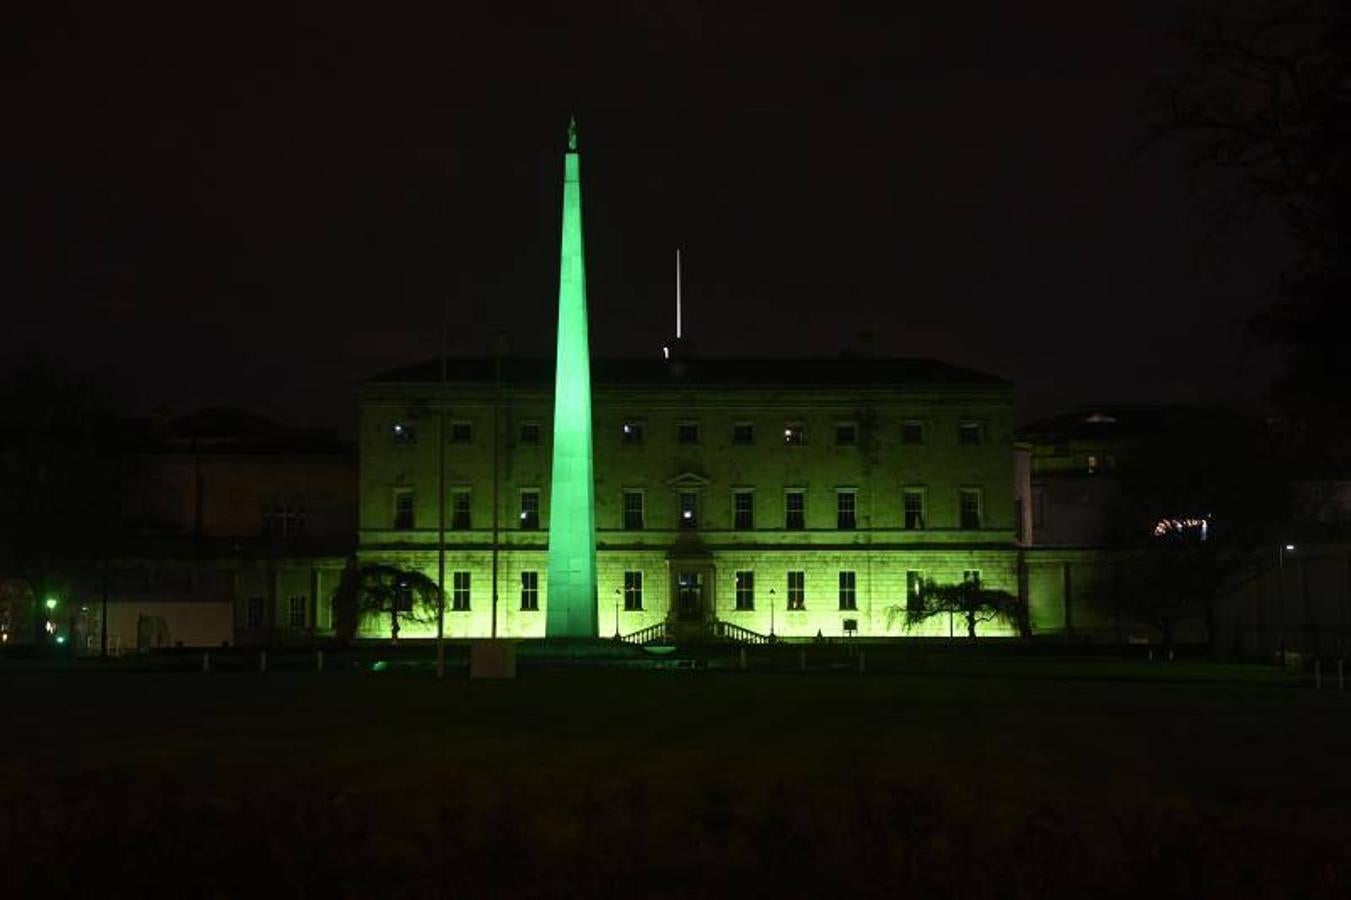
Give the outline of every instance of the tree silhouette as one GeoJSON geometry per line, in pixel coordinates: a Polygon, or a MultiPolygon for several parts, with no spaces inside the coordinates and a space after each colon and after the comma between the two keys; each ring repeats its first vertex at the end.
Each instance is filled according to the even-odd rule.
{"type": "Polygon", "coordinates": [[[403,623],[435,623],[444,610],[441,590],[436,582],[420,572],[389,565],[372,563],[360,567],[351,559],[341,577],[339,585],[332,598],[335,634],[340,643],[350,642],[364,620],[372,616],[388,618],[391,641],[397,644],[403,623]]]}

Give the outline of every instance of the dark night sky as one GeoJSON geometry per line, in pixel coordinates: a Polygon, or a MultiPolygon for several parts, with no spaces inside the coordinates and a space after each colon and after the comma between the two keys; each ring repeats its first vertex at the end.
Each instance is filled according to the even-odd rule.
{"type": "Polygon", "coordinates": [[[61,8],[23,26],[9,141],[22,209],[16,343],[44,346],[98,377],[129,411],[231,403],[296,422],[351,426],[355,387],[365,375],[436,353],[442,301],[449,304],[452,351],[486,353],[499,329],[523,352],[551,352],[563,136],[568,112],[576,108],[581,127],[593,351],[609,355],[655,354],[672,327],[673,247],[686,250],[687,329],[702,354],[833,354],[871,332],[874,353],[937,356],[1014,378],[1024,417],[1095,399],[1248,402],[1265,386],[1271,355],[1242,334],[1243,319],[1268,298],[1287,251],[1270,222],[1211,238],[1205,203],[1189,189],[1177,148],[1129,158],[1148,126],[1145,89],[1179,62],[1180,3],[1059,0],[1037,3],[892,4],[896,12],[788,14],[788,6],[648,1],[603,8],[570,3],[501,14],[446,3],[424,15],[371,3],[359,10],[195,4],[134,13],[105,4],[61,8]]]}

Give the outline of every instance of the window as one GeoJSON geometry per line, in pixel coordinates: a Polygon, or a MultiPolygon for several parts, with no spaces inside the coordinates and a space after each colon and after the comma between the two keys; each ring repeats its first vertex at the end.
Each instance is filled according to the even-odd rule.
{"type": "Polygon", "coordinates": [[[412,445],[416,443],[416,426],[411,422],[400,421],[392,423],[391,430],[391,438],[394,443],[400,445],[412,445]]]}
{"type": "Polygon", "coordinates": [[[451,495],[452,505],[452,516],[451,526],[452,530],[468,530],[472,528],[471,513],[471,493],[467,490],[454,490],[451,495]]]}
{"type": "Polygon", "coordinates": [[[849,422],[840,422],[835,424],[835,444],[838,446],[855,446],[857,443],[858,435],[857,424],[849,422]]]}
{"type": "Polygon", "coordinates": [[[698,493],[691,491],[683,491],[678,493],[679,519],[679,527],[683,529],[694,529],[698,527],[698,493]]]}
{"type": "Polygon", "coordinates": [[[410,530],[414,528],[414,496],[411,488],[399,488],[394,490],[394,515],[393,528],[397,530],[410,530]]]}
{"type": "Polygon", "coordinates": [[[976,530],[981,528],[981,494],[979,489],[971,489],[965,488],[960,490],[960,528],[968,530],[976,530]]]}
{"type": "Polygon", "coordinates": [[[978,422],[964,422],[959,425],[958,436],[959,444],[967,446],[972,446],[981,444],[983,439],[983,426],[978,422]]]}
{"type": "Polygon", "coordinates": [[[738,446],[751,446],[754,442],[754,428],[753,423],[747,422],[739,422],[733,424],[732,435],[732,444],[738,446]]]}
{"type": "Polygon", "coordinates": [[[395,589],[393,602],[394,610],[398,613],[409,613],[413,612],[414,602],[414,595],[412,587],[405,582],[400,582],[395,589]]]}
{"type": "Polygon", "coordinates": [[[787,576],[787,610],[805,610],[805,571],[788,571],[787,576]]]}
{"type": "Polygon", "coordinates": [[[801,446],[805,444],[805,428],[803,424],[799,422],[790,422],[785,424],[784,431],[784,444],[791,446],[801,446]]]}
{"type": "Polygon", "coordinates": [[[520,506],[519,521],[521,530],[538,530],[540,526],[540,495],[538,489],[530,489],[520,491],[520,506]]]}
{"type": "Polygon", "coordinates": [[[264,597],[251,597],[247,599],[246,616],[246,627],[249,629],[259,629],[263,627],[264,597]]]}
{"type": "Polygon", "coordinates": [[[920,572],[909,569],[906,573],[906,608],[908,612],[917,612],[923,609],[923,600],[922,596],[923,580],[920,572]]]}
{"type": "Polygon", "coordinates": [[[520,607],[521,611],[538,611],[538,572],[531,570],[521,572],[521,584],[520,607]]]}
{"type": "Polygon", "coordinates": [[[677,443],[687,445],[698,444],[700,437],[700,431],[698,422],[682,422],[677,425],[677,443]]]}
{"type": "Polygon", "coordinates": [[[857,609],[856,602],[856,575],[855,571],[842,570],[838,574],[839,593],[838,598],[840,610],[852,611],[857,609]]]}
{"type": "Polygon", "coordinates": [[[979,587],[981,583],[981,576],[979,570],[964,570],[962,580],[964,584],[971,584],[979,587]]]}
{"type": "Polygon", "coordinates": [[[805,493],[800,490],[793,490],[785,492],[785,530],[803,530],[805,526],[805,493]]]}
{"type": "Polygon", "coordinates": [[[908,488],[903,490],[903,527],[907,530],[923,530],[925,526],[924,491],[919,488],[908,488]]]}
{"type": "Polygon", "coordinates": [[[472,432],[472,424],[467,421],[453,421],[450,426],[450,432],[449,439],[451,444],[471,444],[473,439],[472,432]]]}
{"type": "Polygon", "coordinates": [[[856,528],[857,522],[857,499],[855,490],[839,490],[837,494],[837,529],[844,530],[852,530],[856,528]]]}
{"type": "Polygon", "coordinates": [[[641,445],[643,442],[643,428],[642,424],[634,421],[625,421],[621,427],[621,439],[623,444],[628,445],[641,445]]]}
{"type": "Polygon", "coordinates": [[[623,512],[623,527],[627,530],[642,530],[644,526],[644,497],[643,492],[635,490],[626,490],[622,492],[623,512]]]}
{"type": "Polygon", "coordinates": [[[916,420],[909,420],[902,423],[901,432],[901,440],[902,444],[911,445],[922,445],[924,442],[924,422],[916,420]]]}
{"type": "Polygon", "coordinates": [[[520,424],[519,435],[519,444],[530,446],[539,445],[541,441],[541,425],[537,422],[528,422],[520,424]]]}
{"type": "Polygon", "coordinates": [[[643,607],[643,573],[639,571],[625,571],[624,576],[624,611],[641,611],[643,607]]]}
{"type": "Polygon", "coordinates": [[[734,528],[738,530],[754,530],[754,492],[747,490],[734,491],[733,498],[734,528]]]}
{"type": "Polygon", "coordinates": [[[452,602],[451,607],[453,611],[469,611],[471,607],[471,573],[467,571],[454,571],[452,577],[452,602]]]}
{"type": "Polygon", "coordinates": [[[283,537],[294,536],[303,529],[306,519],[304,504],[298,501],[279,501],[269,506],[264,510],[263,517],[264,532],[269,535],[283,537]]]}
{"type": "Polygon", "coordinates": [[[288,624],[291,629],[303,629],[306,624],[306,604],[307,598],[304,596],[292,596],[288,598],[288,624]]]}
{"type": "Polygon", "coordinates": [[[754,609],[754,571],[736,571],[735,576],[735,609],[739,611],[750,611],[754,609]]]}

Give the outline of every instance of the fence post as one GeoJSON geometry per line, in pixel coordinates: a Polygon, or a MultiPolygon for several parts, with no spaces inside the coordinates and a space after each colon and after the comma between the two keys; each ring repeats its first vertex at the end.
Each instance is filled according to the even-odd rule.
{"type": "Polygon", "coordinates": [[[1321,668],[1321,659],[1315,659],[1314,664],[1314,684],[1316,690],[1321,690],[1322,685],[1321,668]]]}
{"type": "Polygon", "coordinates": [[[323,649],[316,650],[317,656],[317,671],[322,672],[324,667],[324,660],[323,649]]]}
{"type": "Polygon", "coordinates": [[[259,672],[264,674],[267,670],[267,649],[260,650],[259,667],[259,672]]]}
{"type": "Polygon", "coordinates": [[[747,654],[746,647],[743,645],[739,650],[739,667],[742,671],[746,671],[748,667],[747,654]]]}
{"type": "Polygon", "coordinates": [[[857,657],[858,671],[863,674],[866,671],[865,652],[861,647],[858,651],[858,659],[857,657]]]}
{"type": "Polygon", "coordinates": [[[1338,691],[1345,691],[1344,663],[1344,659],[1339,659],[1337,664],[1338,684],[1338,691]]]}
{"type": "Polygon", "coordinates": [[[806,649],[800,649],[799,654],[799,670],[805,672],[807,667],[806,662],[806,649]]]}
{"type": "Polygon", "coordinates": [[[205,674],[210,672],[210,666],[209,651],[203,651],[202,658],[202,670],[205,674]]]}

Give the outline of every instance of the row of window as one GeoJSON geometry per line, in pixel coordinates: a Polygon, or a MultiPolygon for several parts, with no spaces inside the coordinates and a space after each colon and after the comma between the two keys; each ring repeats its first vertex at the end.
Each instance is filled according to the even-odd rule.
{"type": "MultiPolygon", "coordinates": [[[[739,570],[734,573],[734,608],[738,611],[754,611],[756,607],[755,571],[739,570]]],[[[469,571],[454,571],[452,577],[449,610],[464,612],[471,611],[472,591],[472,577],[469,571]]],[[[643,586],[644,574],[641,570],[624,571],[622,595],[624,611],[642,611],[644,607],[643,586]]],[[[805,570],[788,570],[786,574],[786,609],[790,611],[806,610],[805,570]]],[[[520,573],[520,611],[539,611],[539,580],[537,571],[527,570],[520,573]]],[[[856,571],[841,569],[838,573],[838,610],[853,611],[857,609],[856,571]]],[[[287,625],[294,630],[306,627],[308,616],[308,598],[302,595],[287,597],[287,625]]],[[[264,600],[261,596],[248,599],[246,610],[246,626],[251,629],[263,628],[264,600]]],[[[918,605],[922,575],[917,570],[907,570],[906,575],[907,606],[913,608],[918,605]]],[[[963,572],[963,581],[979,583],[980,573],[976,569],[963,572]]],[[[412,599],[410,594],[400,604],[400,611],[411,611],[412,599]]]]}
{"type": "MultiPolygon", "coordinates": [[[[926,441],[927,424],[922,420],[906,420],[901,423],[900,442],[907,445],[923,445],[926,441]]],[[[676,423],[675,442],[684,445],[699,445],[702,441],[702,428],[700,422],[691,420],[676,423]]],[[[977,421],[968,421],[958,424],[957,440],[960,445],[973,446],[984,443],[984,425],[977,421]]],[[[834,446],[856,446],[859,441],[859,427],[856,422],[842,421],[833,425],[834,446]]],[[[620,439],[622,444],[634,446],[643,444],[646,431],[645,422],[636,419],[624,421],[620,426],[620,439]]],[[[749,421],[732,423],[731,443],[736,446],[750,446],[756,444],[756,423],[749,421]]],[[[804,422],[789,420],[783,426],[782,443],[793,447],[807,444],[807,430],[804,422]]],[[[471,422],[458,420],[449,423],[447,441],[453,444],[473,444],[473,426],[471,422]]],[[[391,438],[395,444],[410,445],[417,443],[418,428],[414,422],[396,422],[391,427],[391,438]]],[[[538,446],[541,441],[541,425],[537,422],[526,422],[519,425],[517,436],[519,445],[538,446]]]]}
{"type": "MultiPolygon", "coordinates": [[[[924,530],[926,521],[926,489],[905,487],[902,491],[902,525],[905,530],[924,530]]],[[[959,528],[976,531],[982,527],[982,492],[980,488],[960,488],[959,493],[959,528]]],[[[624,530],[644,530],[647,526],[645,494],[642,490],[623,490],[622,495],[622,521],[624,530]]],[[[757,526],[755,490],[735,490],[732,498],[733,528],[737,530],[754,530],[757,526]]],[[[677,520],[674,527],[691,530],[701,526],[701,493],[697,491],[680,491],[677,495],[677,520]]],[[[804,530],[806,526],[806,492],[798,489],[787,489],[784,494],[784,530],[804,530]]],[[[836,529],[852,530],[858,527],[858,491],[851,489],[838,489],[836,493],[836,529]]],[[[518,530],[538,530],[540,526],[540,493],[538,489],[524,489],[519,492],[518,530]]],[[[471,495],[469,490],[455,489],[451,493],[451,512],[449,526],[452,530],[472,530],[471,495]]],[[[415,526],[413,489],[395,488],[394,529],[411,531],[415,526]]]]}

